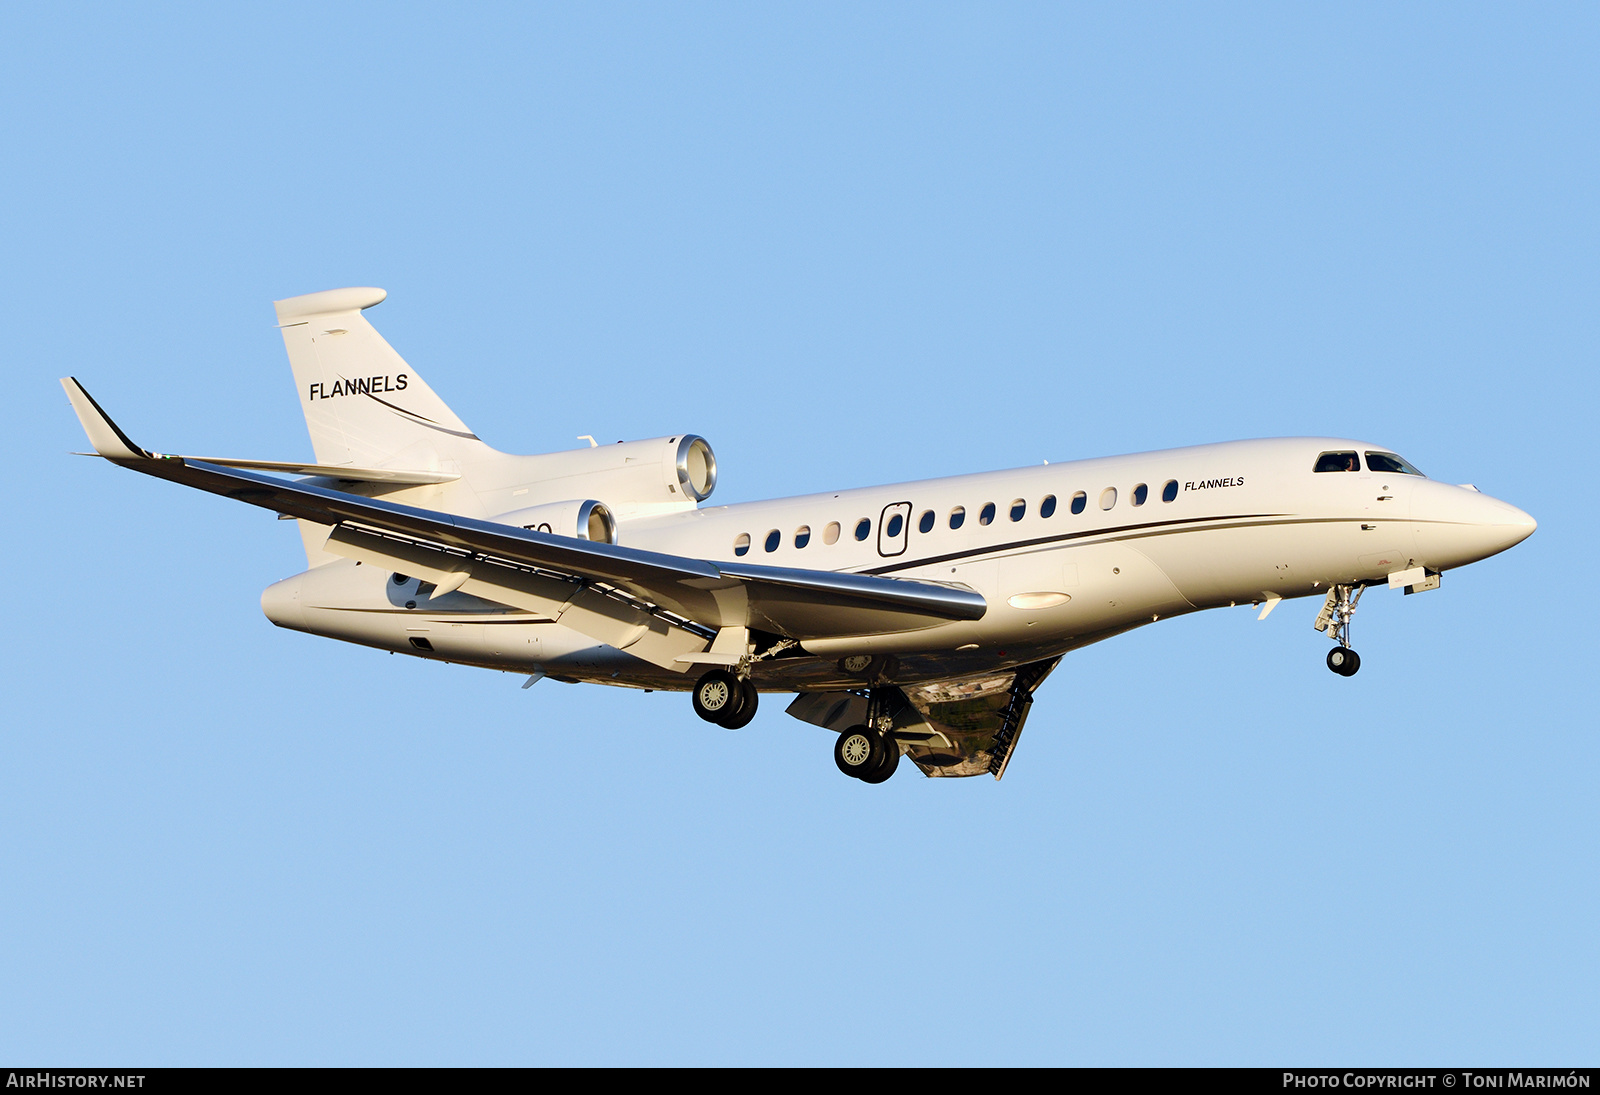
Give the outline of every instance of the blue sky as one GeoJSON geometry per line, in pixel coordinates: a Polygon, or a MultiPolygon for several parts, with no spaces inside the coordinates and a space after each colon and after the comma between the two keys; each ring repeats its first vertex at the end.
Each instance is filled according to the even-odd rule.
{"type": "Polygon", "coordinates": [[[0,1059],[52,1063],[1213,1063],[1572,1064],[1600,1050],[1600,756],[1594,711],[1593,494],[1600,17],[1585,5],[1157,6],[321,6],[9,6],[0,16],[0,309],[7,336],[5,711],[0,761],[0,1059]],[[137,440],[157,449],[289,460],[311,456],[269,301],[351,283],[390,290],[371,320],[481,436],[512,452],[697,431],[717,447],[722,502],[1252,436],[1333,432],[1386,443],[1441,480],[1475,483],[1541,520],[1533,539],[1417,598],[1375,589],[1355,622],[1359,677],[1328,674],[1308,601],[1171,620],[1072,655],[1042,690],[1006,780],[855,782],[833,770],[828,734],[785,717],[777,696],[738,734],[700,724],[683,696],[573,687],[386,655],[274,629],[257,608],[262,587],[303,567],[298,537],[260,512],[66,454],[84,443],[55,378],[76,374],[137,440]]]}

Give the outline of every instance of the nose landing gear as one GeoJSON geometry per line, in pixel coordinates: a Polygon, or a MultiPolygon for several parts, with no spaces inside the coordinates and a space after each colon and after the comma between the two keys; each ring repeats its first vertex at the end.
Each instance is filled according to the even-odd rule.
{"type": "Polygon", "coordinates": [[[1343,676],[1353,676],[1360,668],[1360,656],[1349,646],[1350,624],[1365,586],[1335,585],[1330,590],[1323,607],[1314,624],[1316,630],[1326,632],[1338,645],[1328,653],[1326,661],[1330,670],[1343,676]]]}

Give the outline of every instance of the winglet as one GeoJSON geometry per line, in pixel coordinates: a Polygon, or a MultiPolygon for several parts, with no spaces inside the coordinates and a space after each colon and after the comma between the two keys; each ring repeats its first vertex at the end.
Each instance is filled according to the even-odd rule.
{"type": "Polygon", "coordinates": [[[99,455],[111,459],[150,459],[153,455],[133,443],[93,399],[75,378],[68,377],[60,381],[91,443],[99,455]]]}

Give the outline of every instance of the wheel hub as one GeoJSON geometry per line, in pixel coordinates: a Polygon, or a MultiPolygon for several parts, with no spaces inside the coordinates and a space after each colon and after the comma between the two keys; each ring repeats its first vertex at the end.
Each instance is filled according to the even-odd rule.
{"type": "Polygon", "coordinates": [[[855,733],[848,736],[842,744],[841,749],[842,754],[848,763],[853,766],[864,765],[871,756],[872,744],[865,734],[855,733]]]}

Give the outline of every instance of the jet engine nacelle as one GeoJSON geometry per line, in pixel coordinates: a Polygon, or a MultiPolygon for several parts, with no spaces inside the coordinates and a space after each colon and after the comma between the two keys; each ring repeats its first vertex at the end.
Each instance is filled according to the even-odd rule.
{"type": "Polygon", "coordinates": [[[524,458],[523,473],[543,497],[603,497],[616,506],[669,503],[697,503],[709,497],[716,484],[717,464],[710,444],[697,435],[678,435],[563,451],[524,458]]]}
{"type": "Polygon", "coordinates": [[[590,499],[549,503],[513,511],[493,518],[498,523],[545,533],[578,538],[600,543],[613,544],[617,543],[617,522],[610,509],[598,501],[590,499]]]}

